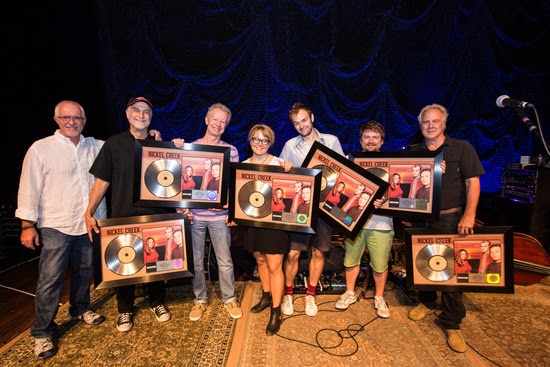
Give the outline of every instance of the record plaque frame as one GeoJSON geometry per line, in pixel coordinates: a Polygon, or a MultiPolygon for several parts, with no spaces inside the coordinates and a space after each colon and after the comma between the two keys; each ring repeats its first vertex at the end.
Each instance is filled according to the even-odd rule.
{"type": "Polygon", "coordinates": [[[231,163],[230,165],[230,176],[231,188],[229,192],[229,220],[238,224],[255,227],[277,229],[310,234],[315,234],[319,209],[317,205],[300,205],[303,201],[301,197],[302,188],[310,187],[310,203],[318,203],[319,195],[319,189],[321,182],[321,170],[298,167],[293,167],[286,173],[283,167],[269,165],[245,163],[231,163]],[[282,196],[277,204],[272,197],[277,196],[277,192],[281,192],[282,196]],[[295,198],[302,200],[293,205],[295,198]],[[299,190],[301,195],[295,195],[299,190]]]}
{"type": "Polygon", "coordinates": [[[186,215],[173,213],[175,214],[161,214],[107,219],[98,221],[100,233],[93,232],[94,284],[97,289],[107,288],[194,276],[194,264],[189,225],[186,215]],[[181,249],[172,259],[166,259],[168,247],[170,243],[166,235],[168,228],[172,228],[172,238],[180,237],[177,232],[181,231],[182,240],[181,249]],[[149,238],[153,238],[156,244],[155,249],[160,256],[156,261],[147,261],[146,244],[149,238]]]}
{"type": "MultiPolygon", "coordinates": [[[[475,234],[469,235],[461,235],[456,233],[456,228],[441,228],[437,229],[415,228],[405,228],[405,234],[407,288],[411,290],[428,291],[471,292],[494,293],[514,293],[513,250],[513,226],[481,226],[475,228],[475,234]],[[493,269],[491,264],[485,273],[480,273],[482,252],[482,247],[489,248],[490,253],[500,253],[501,259],[500,265],[493,269]],[[468,261],[468,265],[457,266],[457,259],[464,250],[468,261]]],[[[494,261],[491,254],[488,262],[494,261]]]]}
{"type": "Polygon", "coordinates": [[[308,168],[322,169],[322,177],[319,201],[320,215],[326,222],[330,224],[341,234],[348,238],[355,239],[374,210],[374,201],[382,197],[386,191],[389,184],[374,174],[369,172],[336,152],[317,141],[315,141],[301,166],[308,168]],[[339,188],[343,188],[339,194],[335,194],[337,199],[333,198],[332,191],[339,188]],[[359,186],[363,186],[363,193],[360,190],[359,186]]]}
{"type": "MultiPolygon", "coordinates": [[[[400,217],[424,219],[439,218],[442,175],[441,163],[443,159],[443,152],[354,152],[349,154],[349,159],[368,171],[376,174],[390,184],[394,175],[398,175],[401,181],[399,189],[404,197],[391,197],[392,187],[388,187],[385,196],[388,200],[379,208],[374,210],[376,214],[400,217]],[[418,173],[425,169],[430,170],[430,186],[428,199],[409,198],[409,194],[412,188],[413,172],[416,166],[418,173]]],[[[418,186],[422,187],[422,183],[418,182],[418,186]]]]}
{"type": "MultiPolygon", "coordinates": [[[[221,209],[227,202],[227,185],[229,177],[230,147],[226,147],[184,143],[181,148],[177,148],[172,142],[165,141],[143,140],[138,139],[135,143],[135,156],[134,205],[180,208],[216,208],[221,209]],[[210,171],[219,171],[218,183],[211,182],[208,188],[205,180],[206,166],[209,161],[210,171]],[[189,166],[194,173],[189,179],[185,174],[189,166]],[[201,186],[204,180],[206,185],[201,186]]],[[[207,177],[210,182],[213,178],[211,172],[207,177]]]]}

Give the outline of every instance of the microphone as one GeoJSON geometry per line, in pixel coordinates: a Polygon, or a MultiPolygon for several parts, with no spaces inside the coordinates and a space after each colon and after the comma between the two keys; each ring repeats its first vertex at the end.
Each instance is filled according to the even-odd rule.
{"type": "Polygon", "coordinates": [[[511,99],[508,95],[502,95],[498,97],[496,101],[496,105],[499,107],[530,108],[534,108],[534,105],[528,102],[515,100],[511,99]]]}

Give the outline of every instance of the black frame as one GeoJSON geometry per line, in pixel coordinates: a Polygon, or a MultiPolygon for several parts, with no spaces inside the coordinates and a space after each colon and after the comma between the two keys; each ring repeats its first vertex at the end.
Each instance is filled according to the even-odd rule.
{"type": "MultiPolygon", "coordinates": [[[[308,153],[302,165],[304,167],[321,169],[323,173],[323,179],[321,184],[319,204],[321,217],[328,223],[332,225],[341,234],[351,239],[355,239],[374,210],[374,201],[382,197],[386,191],[389,184],[375,175],[362,168],[345,157],[341,155],[317,141],[315,141],[308,153]],[[345,210],[345,203],[339,204],[334,204],[326,199],[334,186],[339,184],[342,180],[348,186],[355,187],[360,184],[364,185],[369,196],[367,203],[357,216],[352,216],[348,213],[349,209],[345,210]]],[[[348,191],[346,186],[345,191],[350,193],[349,200],[351,200],[353,190],[348,191]]]]}
{"type": "Polygon", "coordinates": [[[100,233],[93,232],[94,260],[94,286],[98,289],[145,283],[194,276],[193,252],[191,242],[191,237],[188,220],[184,214],[163,214],[116,218],[99,220],[100,233]],[[156,233],[158,237],[164,236],[166,226],[178,227],[182,230],[184,246],[184,259],[160,260],[156,262],[145,263],[145,259],[140,260],[137,256],[142,256],[144,239],[156,233]],[[127,262],[120,260],[120,256],[128,256],[131,261],[127,262]],[[137,241],[133,245],[127,241],[137,241]],[[130,251],[125,251],[127,247],[131,247],[130,251]],[[114,253],[118,256],[115,260],[114,253]]]}
{"type": "Polygon", "coordinates": [[[227,185],[229,177],[230,147],[226,147],[184,143],[181,148],[177,148],[172,142],[168,142],[137,139],[135,145],[135,169],[134,192],[134,206],[150,206],[180,208],[223,208],[227,200],[227,185]],[[201,165],[208,158],[220,163],[220,173],[218,190],[182,189],[182,179],[184,166],[189,165],[193,168],[201,169],[201,165]],[[157,182],[161,179],[167,180],[167,185],[162,185],[157,182]],[[152,192],[156,190],[160,192],[152,192]]]}
{"type": "MultiPolygon", "coordinates": [[[[363,168],[376,174],[390,184],[393,173],[400,173],[402,176],[404,171],[411,172],[413,165],[419,164],[426,168],[430,168],[431,172],[430,198],[433,200],[426,200],[403,198],[389,198],[388,194],[384,195],[389,199],[381,207],[375,210],[376,214],[400,217],[424,219],[435,219],[439,218],[442,175],[441,163],[443,160],[443,153],[431,152],[421,152],[354,152],[349,154],[349,159],[363,168]]],[[[401,182],[402,188],[409,184],[401,182]]],[[[388,185],[387,193],[389,193],[390,188],[388,185]]]]}
{"type": "Polygon", "coordinates": [[[311,234],[315,234],[319,209],[317,205],[309,205],[308,214],[291,213],[290,210],[273,211],[271,204],[273,191],[280,187],[289,190],[293,190],[295,181],[300,181],[311,187],[311,204],[319,201],[319,189],[321,182],[321,171],[316,169],[310,169],[298,167],[293,167],[286,173],[283,167],[267,165],[231,162],[230,167],[230,176],[231,188],[229,192],[229,220],[238,224],[255,227],[277,229],[311,234]],[[256,199],[264,203],[258,208],[249,202],[256,199]]]}
{"type": "Polygon", "coordinates": [[[514,293],[513,250],[513,226],[482,226],[476,227],[475,234],[469,235],[458,235],[455,228],[428,229],[424,228],[405,228],[405,234],[407,287],[411,290],[426,291],[471,292],[506,293],[514,293]],[[488,240],[493,244],[499,244],[502,256],[501,274],[481,274],[476,272],[476,262],[481,253],[479,244],[484,240],[488,240]],[[470,273],[460,273],[455,266],[456,255],[460,249],[465,249],[469,254],[473,269],[470,273]]]}

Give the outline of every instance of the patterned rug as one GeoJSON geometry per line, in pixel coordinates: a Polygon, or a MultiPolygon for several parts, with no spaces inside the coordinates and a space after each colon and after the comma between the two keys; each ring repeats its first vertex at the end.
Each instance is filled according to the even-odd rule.
{"type": "MultiPolygon", "coordinates": [[[[403,290],[389,282],[385,294],[391,313],[390,319],[377,318],[373,305],[372,289],[367,290],[367,297],[352,305],[345,311],[338,311],[334,307],[339,295],[316,295],[319,314],[314,318],[304,315],[304,295],[294,295],[295,315],[285,318],[278,335],[269,337],[264,334],[269,316],[269,310],[258,314],[249,314],[245,321],[242,351],[236,365],[242,367],[298,366],[302,367],[325,366],[337,367],[352,366],[451,366],[456,367],[479,366],[550,366],[550,278],[540,283],[528,286],[515,286],[515,294],[464,293],[464,298],[467,309],[467,315],[463,322],[462,333],[468,345],[467,353],[456,353],[447,346],[444,331],[438,327],[433,314],[418,322],[409,321],[407,315],[413,304],[403,290]]],[[[248,282],[252,288],[250,304],[254,305],[261,297],[260,284],[248,282]]]]}
{"type": "MultiPolygon", "coordinates": [[[[126,333],[121,333],[116,330],[115,322],[118,315],[116,308],[116,298],[112,289],[93,290],[92,295],[92,307],[108,319],[98,326],[90,326],[70,321],[67,308],[61,310],[55,320],[60,326],[57,355],[45,361],[37,361],[33,355],[34,339],[28,334],[0,355],[0,365],[5,367],[18,366],[73,366],[77,367],[116,366],[132,367],[155,366],[224,366],[228,358],[236,323],[229,315],[221,302],[218,283],[214,282],[209,284],[209,306],[201,319],[196,322],[189,321],[189,313],[193,305],[193,293],[189,284],[167,288],[167,305],[172,313],[172,320],[165,323],[158,323],[149,309],[147,300],[143,297],[136,298],[136,312],[133,329],[126,333]]],[[[237,281],[236,291],[240,303],[245,283],[237,281]]]]}

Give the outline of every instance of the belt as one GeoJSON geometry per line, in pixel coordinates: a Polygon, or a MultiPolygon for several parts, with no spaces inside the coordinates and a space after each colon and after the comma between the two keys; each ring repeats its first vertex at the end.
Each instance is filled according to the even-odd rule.
{"type": "Polygon", "coordinates": [[[440,214],[446,214],[458,212],[462,210],[462,208],[461,206],[457,206],[457,207],[441,210],[440,209],[440,214]]]}

